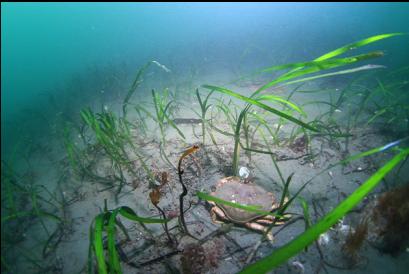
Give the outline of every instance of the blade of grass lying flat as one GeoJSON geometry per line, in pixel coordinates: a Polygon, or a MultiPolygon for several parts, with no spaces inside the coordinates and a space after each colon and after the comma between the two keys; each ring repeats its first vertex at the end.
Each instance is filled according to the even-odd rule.
{"type": "Polygon", "coordinates": [[[374,189],[384,176],[409,155],[409,148],[406,148],[396,155],[388,162],[368,179],[349,196],[334,209],[309,229],[287,244],[260,260],[242,270],[240,273],[244,274],[257,273],[265,273],[275,268],[283,263],[309,245],[319,237],[319,235],[326,231],[360,202],[368,193],[374,189]]]}
{"type": "Polygon", "coordinates": [[[151,218],[141,217],[136,214],[131,208],[124,206],[122,206],[119,210],[120,215],[130,220],[146,223],[165,223],[171,220],[169,219],[163,219],[151,218]]]}
{"type": "Polygon", "coordinates": [[[299,125],[305,128],[315,132],[319,132],[319,130],[305,123],[298,119],[294,118],[294,117],[277,110],[254,99],[249,98],[245,96],[239,94],[227,89],[215,86],[207,85],[203,85],[203,87],[210,90],[214,90],[225,94],[239,99],[248,103],[259,107],[277,115],[281,117],[299,125]]]}
{"type": "Polygon", "coordinates": [[[329,102],[323,101],[313,100],[315,101],[310,101],[303,104],[302,106],[305,106],[313,104],[325,104],[330,106],[336,109],[337,107],[336,105],[329,102]]]}
{"type": "Polygon", "coordinates": [[[185,139],[185,137],[181,130],[178,128],[172,119],[170,119],[167,113],[164,113],[164,116],[169,124],[170,125],[174,128],[183,139],[185,139]]]}
{"type": "Polygon", "coordinates": [[[335,87],[334,89],[324,89],[308,90],[300,90],[296,91],[299,93],[315,93],[322,92],[324,93],[336,91],[335,87]]]}
{"type": "Polygon", "coordinates": [[[271,215],[276,216],[278,215],[271,212],[258,209],[262,206],[250,205],[245,205],[237,203],[234,203],[208,194],[199,191],[196,193],[199,198],[204,200],[211,201],[218,203],[245,210],[251,212],[257,213],[261,215],[271,215]]]}
{"type": "Polygon", "coordinates": [[[227,132],[220,129],[213,125],[213,122],[212,124],[211,122],[210,127],[213,129],[217,132],[223,135],[231,137],[232,137],[236,136],[232,133],[227,132]]]}
{"type": "Polygon", "coordinates": [[[1,218],[1,224],[8,221],[20,218],[36,216],[41,217],[46,217],[50,219],[58,222],[62,222],[61,218],[53,214],[42,211],[37,212],[29,211],[22,211],[20,212],[16,212],[18,213],[8,215],[1,218]]]}

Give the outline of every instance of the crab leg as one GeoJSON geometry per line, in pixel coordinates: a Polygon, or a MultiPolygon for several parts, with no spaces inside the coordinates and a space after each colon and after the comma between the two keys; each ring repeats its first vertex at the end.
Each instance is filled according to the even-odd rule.
{"type": "Polygon", "coordinates": [[[253,221],[257,223],[260,224],[268,225],[273,223],[273,219],[261,218],[263,219],[257,219],[253,221]]]}
{"type": "MultiPolygon", "coordinates": [[[[268,228],[260,224],[253,222],[243,224],[248,228],[257,231],[262,232],[264,233],[268,231],[268,228]]],[[[267,235],[266,234],[268,240],[273,241],[273,235],[271,230],[267,235]]]]}
{"type": "Polygon", "coordinates": [[[216,206],[215,206],[211,208],[210,212],[211,218],[213,223],[219,224],[224,223],[223,221],[219,221],[218,218],[218,217],[223,220],[225,221],[229,221],[228,220],[225,214],[221,209],[216,206]]]}

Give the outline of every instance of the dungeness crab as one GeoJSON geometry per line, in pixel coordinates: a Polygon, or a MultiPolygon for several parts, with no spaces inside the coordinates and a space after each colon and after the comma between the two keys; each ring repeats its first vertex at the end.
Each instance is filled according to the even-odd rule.
{"type": "MultiPolygon", "coordinates": [[[[251,205],[260,206],[259,210],[267,211],[271,211],[279,207],[279,201],[273,195],[273,194],[254,184],[241,182],[240,178],[232,176],[221,179],[216,186],[216,190],[210,194],[214,196],[228,201],[245,205],[251,205]]],[[[250,229],[262,232],[267,231],[267,226],[271,224],[275,217],[271,215],[264,215],[254,212],[246,211],[242,209],[236,208],[230,206],[210,201],[209,202],[212,206],[210,213],[213,222],[218,223],[229,221],[246,227],[250,229]]],[[[276,221],[275,225],[280,225],[284,224],[284,221],[280,220],[276,221]]],[[[272,234],[267,235],[269,241],[273,239],[272,234]]]]}

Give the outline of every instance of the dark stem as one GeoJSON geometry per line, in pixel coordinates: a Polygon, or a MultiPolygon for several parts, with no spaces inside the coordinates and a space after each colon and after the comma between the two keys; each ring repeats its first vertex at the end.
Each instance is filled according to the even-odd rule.
{"type": "MultiPolygon", "coordinates": [[[[171,243],[172,245],[173,241],[169,233],[168,226],[167,227],[167,222],[165,222],[164,225],[164,229],[166,233],[170,243],[171,243]]],[[[164,212],[159,206],[154,204],[154,205],[162,215],[163,219],[166,220],[166,216],[164,212]]]]}
{"type": "Polygon", "coordinates": [[[178,168],[178,170],[179,180],[182,186],[183,190],[179,197],[180,207],[180,220],[182,224],[184,231],[188,234],[190,234],[187,228],[184,217],[184,210],[183,201],[184,197],[188,194],[187,189],[183,182],[182,178],[183,170],[181,170],[181,162],[183,161],[179,161],[178,168]]]}
{"type": "Polygon", "coordinates": [[[178,164],[178,170],[179,180],[182,186],[183,190],[179,197],[180,207],[180,213],[179,220],[182,224],[184,232],[191,237],[195,239],[198,239],[191,234],[190,234],[187,228],[186,223],[184,217],[184,211],[183,200],[185,196],[186,196],[188,192],[186,187],[183,182],[182,175],[184,171],[181,167],[183,159],[187,156],[193,153],[199,149],[199,146],[195,145],[185,151],[180,158],[178,164]]]}

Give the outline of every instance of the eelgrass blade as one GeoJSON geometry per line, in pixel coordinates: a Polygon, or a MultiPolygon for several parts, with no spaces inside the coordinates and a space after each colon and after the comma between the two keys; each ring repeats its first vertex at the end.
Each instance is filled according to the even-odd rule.
{"type": "Polygon", "coordinates": [[[282,84],[283,86],[302,82],[309,81],[321,78],[333,76],[338,75],[353,73],[360,71],[363,71],[375,69],[386,68],[385,66],[379,65],[374,65],[368,64],[370,65],[366,65],[351,69],[344,70],[330,73],[323,74],[315,76],[308,77],[292,81],[286,82],[282,84]]]}
{"type": "Polygon", "coordinates": [[[119,274],[122,273],[118,254],[115,245],[116,223],[116,217],[120,209],[115,209],[110,215],[108,223],[106,230],[107,231],[108,253],[109,258],[110,272],[117,273],[119,274]]]}
{"type": "Polygon", "coordinates": [[[310,227],[311,227],[311,220],[309,211],[309,207],[307,203],[303,198],[299,197],[300,203],[303,209],[303,213],[305,222],[306,230],[310,227]]]}
{"type": "MultiPolygon", "coordinates": [[[[406,33],[391,33],[387,34],[384,34],[372,36],[368,38],[349,44],[327,53],[313,60],[313,62],[319,62],[329,60],[334,60],[330,59],[337,56],[346,52],[380,40],[391,37],[400,35],[404,35],[406,33]]],[[[278,78],[262,87],[257,90],[254,94],[257,94],[263,90],[276,84],[305,74],[306,71],[300,73],[300,69],[301,71],[305,67],[300,64],[292,70],[284,74],[278,78]]],[[[376,55],[372,57],[377,57],[376,55]]],[[[311,73],[310,71],[306,73],[311,73]]],[[[367,59],[366,57],[363,59],[367,59]]]]}
{"type": "Polygon", "coordinates": [[[363,152],[346,158],[338,163],[339,164],[345,164],[347,163],[358,159],[364,157],[377,153],[385,151],[399,145],[400,144],[408,140],[409,140],[409,136],[408,136],[401,139],[394,141],[382,146],[363,152]]]}
{"type": "Polygon", "coordinates": [[[240,113],[239,118],[238,116],[236,127],[235,125],[234,138],[234,143],[233,160],[232,167],[233,175],[236,176],[238,175],[238,169],[240,153],[240,145],[239,147],[240,141],[240,131],[242,123],[246,116],[249,109],[250,109],[251,105],[247,105],[240,113]]]}
{"type": "Polygon", "coordinates": [[[344,46],[325,54],[314,60],[318,61],[325,60],[342,54],[350,50],[354,50],[355,49],[366,45],[377,41],[391,37],[402,35],[405,35],[405,33],[389,33],[387,34],[383,34],[372,36],[350,44],[344,46]]]}
{"type": "MultiPolygon", "coordinates": [[[[351,43],[336,49],[323,55],[313,60],[316,61],[322,61],[327,60],[342,54],[350,50],[352,50],[380,40],[400,35],[404,35],[406,33],[391,33],[387,34],[384,34],[372,36],[353,43],[351,43]]],[[[289,74],[293,72],[302,68],[301,66],[300,68],[296,68],[285,74],[289,74]]]]}
{"type": "Polygon", "coordinates": [[[270,94],[265,94],[258,97],[257,96],[257,100],[264,100],[274,102],[278,102],[291,108],[299,113],[303,116],[305,117],[307,116],[305,112],[300,107],[288,100],[286,100],[278,96],[270,94]]]}
{"type": "MultiPolygon", "coordinates": [[[[306,201],[301,197],[299,197],[300,203],[303,209],[303,214],[305,225],[305,230],[308,230],[311,226],[311,220],[310,216],[309,207],[306,201]]],[[[304,250],[307,251],[308,251],[308,246],[306,246],[304,250]]]]}
{"type": "Polygon", "coordinates": [[[44,244],[42,252],[43,258],[45,258],[50,254],[55,251],[58,245],[62,239],[63,235],[62,230],[62,226],[60,223],[58,226],[50,236],[44,244]]]}
{"type": "Polygon", "coordinates": [[[252,96],[256,95],[262,91],[275,85],[282,82],[288,81],[297,77],[321,71],[335,68],[355,63],[361,61],[374,58],[381,57],[384,55],[382,51],[376,51],[370,53],[358,55],[356,56],[337,59],[333,59],[320,61],[315,61],[304,63],[310,65],[304,68],[304,66],[300,65],[299,69],[295,69],[294,71],[287,73],[264,85],[255,91],[252,96]]]}
{"type": "Polygon", "coordinates": [[[287,114],[262,103],[255,99],[254,99],[244,96],[232,91],[225,88],[215,86],[207,85],[203,85],[203,87],[210,90],[214,90],[222,93],[239,99],[248,103],[259,107],[277,115],[292,122],[312,131],[317,132],[319,132],[319,130],[305,123],[298,119],[294,118],[294,117],[287,114]]]}
{"type": "Polygon", "coordinates": [[[122,206],[119,210],[120,215],[130,220],[145,223],[164,223],[169,221],[169,219],[161,219],[153,218],[141,217],[136,214],[132,209],[126,206],[122,206]]]}
{"type": "Polygon", "coordinates": [[[1,218],[1,224],[2,224],[8,221],[21,218],[37,216],[40,217],[45,217],[52,220],[59,222],[62,222],[61,218],[53,214],[43,211],[39,211],[35,212],[31,211],[21,211],[13,214],[8,215],[1,218]]]}
{"type": "Polygon", "coordinates": [[[89,244],[88,253],[87,268],[87,272],[88,274],[92,274],[95,273],[95,269],[93,259],[95,251],[94,246],[94,242],[95,236],[94,231],[94,227],[95,219],[91,224],[89,228],[89,244]]]}
{"type": "Polygon", "coordinates": [[[238,203],[234,203],[202,192],[199,191],[196,193],[199,198],[204,200],[211,201],[230,206],[236,208],[245,210],[251,212],[257,213],[261,215],[271,215],[276,216],[278,215],[268,211],[258,209],[262,206],[252,205],[243,205],[238,203]]]}
{"type": "MultiPolygon", "coordinates": [[[[284,185],[284,187],[281,199],[280,201],[279,208],[282,208],[284,204],[285,198],[286,197],[288,196],[289,186],[291,182],[292,178],[294,174],[295,173],[291,173],[289,177],[287,179],[284,185]]],[[[289,205],[288,201],[287,204],[289,205]]]]}
{"type": "Polygon", "coordinates": [[[110,273],[122,273],[119,257],[115,244],[115,235],[117,222],[116,218],[118,214],[130,220],[139,222],[143,225],[145,223],[165,223],[169,221],[169,219],[161,219],[141,217],[136,214],[131,208],[124,206],[116,209],[111,212],[108,212],[105,204],[105,212],[100,214],[95,218],[93,223],[90,228],[90,248],[88,256],[88,274],[93,268],[92,261],[94,253],[97,260],[98,269],[98,273],[107,273],[107,266],[105,261],[105,257],[103,243],[103,235],[104,227],[106,227],[108,246],[108,260],[110,268],[110,273]]]}
{"type": "Polygon", "coordinates": [[[93,243],[96,259],[97,259],[98,271],[99,274],[107,274],[107,267],[105,261],[103,243],[103,237],[102,235],[104,227],[105,217],[105,213],[101,213],[95,218],[94,229],[94,238],[93,243]]]}
{"type": "Polygon", "coordinates": [[[397,165],[409,155],[409,148],[406,148],[396,155],[376,172],[333,210],[321,219],[319,222],[290,242],[262,259],[242,270],[240,273],[244,274],[257,273],[265,273],[277,267],[309,245],[318,238],[318,236],[326,231],[360,202],[369,192],[373,190],[382,179],[387,174],[397,165]]]}
{"type": "Polygon", "coordinates": [[[155,116],[151,114],[151,112],[147,110],[147,109],[140,105],[138,105],[134,107],[137,108],[139,110],[141,110],[148,116],[156,122],[158,122],[156,117],[155,116]]]}
{"type": "Polygon", "coordinates": [[[142,79],[141,78],[145,72],[153,62],[154,61],[149,61],[140,69],[139,70],[123,102],[122,107],[123,113],[123,117],[125,117],[127,113],[127,109],[126,109],[129,102],[129,101],[139,85],[142,83],[142,79]]]}
{"type": "MultiPolygon", "coordinates": [[[[353,50],[371,43],[387,38],[401,35],[405,35],[405,33],[387,33],[389,34],[384,34],[372,36],[353,43],[348,44],[325,54],[315,59],[314,58],[314,62],[327,60],[342,54],[350,50],[353,50]]],[[[275,66],[264,69],[251,74],[249,77],[253,77],[258,74],[265,72],[268,72],[274,70],[279,70],[291,68],[293,69],[282,76],[284,76],[294,72],[303,68],[302,63],[293,63],[295,64],[281,65],[275,66]]],[[[248,77],[244,76],[245,77],[240,77],[237,81],[248,77]]]]}

